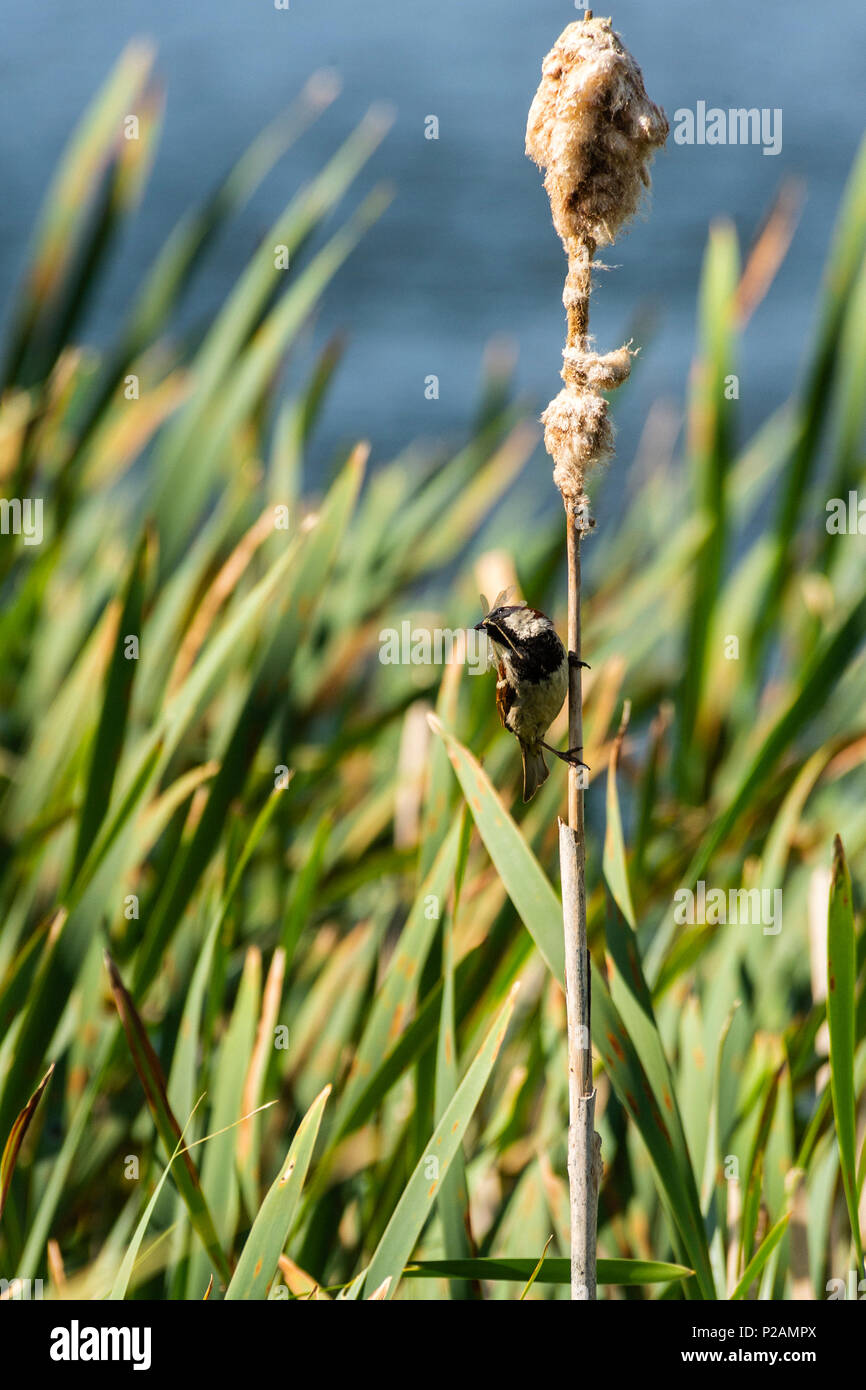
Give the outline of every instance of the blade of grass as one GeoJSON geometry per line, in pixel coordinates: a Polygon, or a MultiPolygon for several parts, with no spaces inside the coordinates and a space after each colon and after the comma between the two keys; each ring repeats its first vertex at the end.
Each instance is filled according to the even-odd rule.
{"type": "Polygon", "coordinates": [[[796,532],[803,504],[809,493],[811,475],[832,394],[831,388],[837,371],[842,325],[866,244],[866,140],[861,145],[847,187],[826,269],[820,324],[816,346],[805,377],[804,398],[800,407],[797,438],[789,468],[785,470],[774,533],[773,567],[764,598],[757,609],[756,627],[750,647],[751,671],[758,673],[771,633],[776,631],[780,603],[794,564],[796,532]]]}
{"type": "Polygon", "coordinates": [[[828,978],[827,1017],[830,1039],[830,1075],[834,1117],[845,1196],[859,1271],[863,1274],[863,1244],[859,1221],[859,1197],[856,1172],[856,1100],[854,1076],[854,1061],[856,1045],[855,1014],[856,954],[852,883],[841,839],[837,834],[834,841],[833,864],[828,916],[828,978]]]}
{"type": "Polygon", "coordinates": [[[768,1260],[786,1232],[790,1217],[789,1211],[770,1229],[747,1266],[741,1278],[730,1295],[731,1301],[738,1301],[746,1298],[750,1287],[759,1276],[768,1260]]]}
{"type": "Polygon", "coordinates": [[[803,728],[824,706],[827,690],[833,688],[866,636],[866,594],[854,604],[838,627],[811,656],[801,676],[799,688],[782,714],[766,735],[728,803],[696,853],[683,879],[683,884],[693,887],[704,875],[714,855],[732,831],[755,791],[766,781],[779,759],[803,728]]]}
{"type": "MultiPolygon", "coordinates": [[[[441,1011],[436,1053],[434,1106],[435,1120],[439,1121],[456,1093],[459,1083],[455,1005],[454,930],[458,915],[461,891],[468,853],[471,822],[464,806],[461,818],[460,843],[450,912],[446,916],[443,926],[442,971],[443,983],[441,1011]]],[[[469,1232],[470,1210],[463,1155],[458,1147],[450,1170],[443,1182],[438,1204],[439,1216],[442,1225],[446,1257],[454,1259],[469,1258],[472,1254],[469,1232]]],[[[458,1282],[451,1285],[451,1297],[460,1302],[480,1296],[477,1286],[469,1282],[458,1282]]]]}
{"type": "Polygon", "coordinates": [[[16,1162],[24,1139],[40,1101],[54,1071],[53,1062],[28,1102],[17,1118],[7,1138],[0,1161],[0,1220],[2,1217],[8,1195],[16,1162]]]}
{"type": "Polygon", "coordinates": [[[115,636],[113,655],[107,671],[102,704],[88,771],[83,805],[78,818],[78,829],[69,878],[72,883],[85,860],[107,812],[125,738],[132,688],[139,661],[127,655],[126,644],[129,635],[140,641],[146,576],[147,536],[142,535],[131,564],[115,636]]]}
{"type": "MultiPolygon", "coordinates": [[[[176,856],[172,873],[156,905],[136,968],[135,985],[137,994],[150,983],[168,942],[190,900],[218,842],[233,799],[242,790],[253,759],[270,722],[285,697],[300,628],[311,621],[353,511],[363,474],[366,449],[356,448],[328,494],[317,524],[304,535],[296,553],[290,546],[295,562],[281,598],[284,606],[252,678],[248,694],[236,720],[198,825],[182,852],[176,856]]],[[[198,661],[176,697],[185,713],[194,707],[190,689],[203,684],[198,661]]],[[[217,651],[220,659],[231,656],[220,641],[217,651]]],[[[283,573],[284,556],[275,567],[274,573],[283,573]]],[[[228,623],[228,631],[234,631],[234,623],[228,623]]]]}
{"type": "MultiPolygon", "coordinates": [[[[458,1278],[523,1282],[534,1275],[539,1283],[570,1285],[570,1259],[557,1257],[543,1257],[542,1261],[519,1257],[479,1258],[464,1260],[425,1260],[413,1262],[403,1270],[404,1278],[458,1278]]],[[[633,1259],[599,1259],[597,1263],[597,1279],[599,1284],[629,1287],[682,1281],[692,1276],[693,1271],[678,1264],[633,1259]]]]}
{"type": "Polygon", "coordinates": [[[560,981],[564,980],[565,967],[561,925],[561,910],[555,894],[481,766],[456,738],[445,729],[435,715],[427,715],[431,727],[444,741],[466,801],[485,846],[524,925],[528,930],[552,974],[560,981]],[[550,914],[551,902],[556,910],[550,914]]]}
{"type": "MultiPolygon", "coordinates": [[[[115,1001],[136,1070],[139,1076],[157,1129],[167,1154],[172,1155],[182,1134],[168,1101],[161,1065],[150,1043],[146,1030],[114,963],[106,952],[106,964],[115,1001]]],[[[189,1212],[191,1222],[206,1249],[217,1274],[226,1281],[230,1276],[229,1266],[219,1241],[210,1211],[202,1191],[198,1173],[188,1153],[183,1153],[184,1162],[177,1167],[177,1184],[189,1212]]]]}
{"type": "Polygon", "coordinates": [[[437,930],[449,886],[453,881],[460,839],[460,822],[453,826],[413,904],[384,978],[380,983],[354,1056],[351,1071],[340,1099],[335,1124],[335,1133],[343,1137],[346,1116],[350,1113],[358,1095],[381,1058],[388,1053],[399,1035],[401,1022],[406,1018],[416,995],[421,968],[437,930]]]}
{"type": "Polygon", "coordinates": [[[197,208],[185,215],[170,235],[138,293],[119,340],[100,375],[100,380],[77,428],[75,451],[81,448],[101,418],[128,365],[163,332],[207,250],[225,223],[246,204],[262,180],[303,130],[319,115],[336,95],[336,83],[323,81],[323,74],[314,74],[292,107],[256,137],[215,193],[197,208]]]}
{"type": "Polygon", "coordinates": [[[126,49],[106,84],[94,100],[74,132],[58,172],[47,195],[41,214],[31,264],[14,312],[8,355],[3,375],[4,388],[16,384],[28,384],[39,379],[39,374],[23,374],[24,359],[29,350],[42,313],[62,295],[101,175],[121,137],[123,119],[135,106],[152,64],[152,49],[137,42],[126,49]]]}
{"type": "Polygon", "coordinates": [[[293,1225],[304,1181],[313,1155],[322,1115],[331,1087],[326,1086],[310,1107],[300,1124],[280,1172],[269,1191],[257,1215],[243,1248],[234,1274],[225,1295],[226,1300],[246,1300],[266,1298],[293,1225]]]}
{"type": "Polygon", "coordinates": [[[520,1301],[524,1301],[538,1277],[544,1264],[547,1251],[555,1236],[551,1235],[548,1239],[545,1245],[541,1255],[534,1268],[520,1295],[520,1301]]]}
{"type": "MultiPolygon", "coordinates": [[[[257,947],[249,947],[245,955],[243,971],[233,1011],[213,1064],[213,1099],[209,1125],[216,1135],[207,1145],[201,1164],[201,1190],[211,1216],[221,1248],[230,1250],[237,1226],[240,1207],[239,1188],[235,1159],[236,1135],[232,1128],[245,1111],[243,1096],[247,1062],[254,1038],[261,988],[261,954],[257,947]]],[[[186,1295],[187,1299],[199,1299],[207,1285],[210,1269],[207,1253],[199,1248],[192,1252],[189,1262],[186,1295]]]]}
{"type": "Polygon", "coordinates": [[[509,1024],[514,1005],[515,986],[508,1001],[491,1027],[484,1043],[472,1063],[455,1095],[435,1129],[399,1201],[369,1264],[364,1287],[369,1290],[378,1289],[385,1279],[391,1279],[387,1297],[393,1297],[402,1271],[408,1260],[426,1221],[490,1076],[509,1024]],[[435,1159],[435,1176],[430,1177],[429,1158],[435,1159]]]}
{"type": "Polygon", "coordinates": [[[175,1160],[183,1146],[183,1137],[197,1107],[197,1103],[190,1115],[173,1151],[158,1180],[138,1224],[126,1249],[110,1291],[107,1296],[108,1301],[121,1301],[125,1298],[141,1244],[148,1227],[163,1187],[175,1160]]]}
{"type": "Polygon", "coordinates": [[[701,358],[694,373],[689,424],[689,449],[697,511],[706,524],[706,532],[694,560],[692,605],[686,632],[686,654],[682,662],[676,771],[681,793],[696,796],[701,792],[704,775],[700,744],[695,736],[706,676],[707,652],[713,613],[721,589],[728,528],[727,481],[732,456],[733,404],[725,390],[726,379],[735,367],[737,300],[739,258],[735,228],[726,223],[713,227],[701,277],[700,311],[701,358]]]}

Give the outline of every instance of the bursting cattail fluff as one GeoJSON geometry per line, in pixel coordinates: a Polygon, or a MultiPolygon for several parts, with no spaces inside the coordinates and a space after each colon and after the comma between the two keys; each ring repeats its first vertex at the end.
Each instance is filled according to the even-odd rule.
{"type": "Polygon", "coordinates": [[[628,345],[602,356],[592,350],[587,329],[592,260],[597,248],[611,244],[621,226],[636,212],[644,188],[649,185],[648,164],[654,151],[665,143],[669,127],[663,111],[648,98],[640,69],[614,32],[608,18],[591,18],[568,25],[542,63],[542,79],[528,115],[526,153],[543,169],[554,225],[563,242],[569,265],[563,298],[569,320],[562,375],[565,385],[543,414],[546,447],[554,462],[554,479],[567,505],[577,509],[582,504],[586,473],[612,453],[612,433],[602,392],[612,390],[628,377],[632,354],[628,345]]]}

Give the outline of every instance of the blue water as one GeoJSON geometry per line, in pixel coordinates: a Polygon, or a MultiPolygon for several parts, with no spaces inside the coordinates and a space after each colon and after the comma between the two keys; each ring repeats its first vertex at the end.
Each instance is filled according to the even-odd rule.
{"type": "MultiPolygon", "coordinates": [[[[20,272],[45,184],[77,118],[127,40],[142,33],[154,39],[168,96],[165,129],[146,200],[87,329],[92,341],[104,341],[167,232],[194,196],[208,192],[259,129],[289,102],[314,68],[333,67],[343,76],[343,95],[280,165],[202,267],[191,306],[195,318],[215,308],[272,218],[298,183],[311,177],[371,102],[390,101],[396,113],[392,131],[360,181],[359,194],[383,177],[394,184],[397,197],[331,288],[315,329],[316,342],[340,327],[349,331],[348,349],[315,448],[319,461],[348,438],[370,437],[376,458],[386,457],[417,436],[459,437],[473,415],[485,343],[499,335],[512,339],[518,354],[517,380],[540,409],[557,389],[564,320],[560,300],[564,264],[537,171],[523,155],[524,124],[545,51],[577,11],[561,0],[505,3],[501,0],[291,0],[290,11],[277,11],[272,0],[112,0],[112,4],[7,0],[0,91],[0,291],[5,302],[20,272]],[[434,372],[440,379],[439,401],[424,400],[424,378],[434,372]],[[440,140],[424,140],[425,116],[439,117],[440,140]]],[[[600,349],[612,348],[629,335],[637,307],[652,307],[656,323],[619,413],[621,461],[632,457],[648,407],[659,396],[681,403],[693,350],[696,289],[708,227],[717,216],[730,215],[747,247],[784,176],[803,176],[808,194],[794,244],[774,285],[749,327],[738,369],[744,434],[786,397],[802,363],[835,212],[860,136],[866,50],[866,6],[846,0],[824,9],[795,0],[620,2],[614,22],[642,66],[649,92],[669,113],[694,105],[783,108],[783,147],[775,158],[754,147],[670,146],[655,162],[652,207],[604,258],[618,269],[599,278],[591,320],[600,349]]]]}

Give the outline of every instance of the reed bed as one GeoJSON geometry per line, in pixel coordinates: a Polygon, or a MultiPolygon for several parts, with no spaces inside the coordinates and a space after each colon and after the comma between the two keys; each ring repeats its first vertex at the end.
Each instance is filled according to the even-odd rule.
{"type": "MultiPolygon", "coordinates": [[[[374,188],[334,231],[334,214],[385,132],[372,112],[311,184],[293,194],[219,310],[189,338],[176,332],[176,312],[211,241],[334,92],[317,80],[176,229],[133,293],[115,342],[100,352],[82,346],[88,310],[124,227],[144,195],[162,104],[146,48],[129,50],[77,130],[46,202],[7,337],[0,408],[0,469],[5,499],[43,499],[41,543],[1,536],[0,1007],[0,1276],[43,1279],[49,1298],[568,1298],[570,1276],[564,963],[556,823],[564,782],[556,774],[524,809],[512,741],[498,728],[489,686],[459,661],[382,662],[383,632],[465,629],[495,571],[565,625],[561,517],[538,507],[539,430],[495,360],[464,446],[379,460],[360,439],[321,485],[310,478],[316,426],[340,359],[336,343],[309,362],[301,335],[329,283],[389,196],[374,188]],[[140,138],[123,138],[128,112],[140,112],[140,138]],[[297,387],[276,386],[288,353],[297,387]]],[[[844,198],[801,378],[786,405],[744,443],[723,390],[778,220],[743,264],[730,226],[711,229],[698,300],[699,347],[682,450],[673,450],[661,409],[648,419],[641,454],[611,505],[612,470],[593,479],[593,504],[607,514],[583,567],[583,745],[592,773],[586,793],[586,925],[592,965],[595,1120],[605,1157],[597,1204],[599,1298],[826,1298],[828,1281],[863,1272],[861,1221],[866,1105],[864,934],[866,573],[862,537],[828,533],[826,501],[864,488],[866,157],[860,156],[844,198]],[[730,922],[731,893],[781,891],[782,919],[730,922]]]]}

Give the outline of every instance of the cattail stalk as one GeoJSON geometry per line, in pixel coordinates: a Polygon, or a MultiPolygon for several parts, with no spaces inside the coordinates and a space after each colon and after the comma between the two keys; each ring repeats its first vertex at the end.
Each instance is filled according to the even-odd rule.
{"type": "MultiPolygon", "coordinates": [[[[554,223],[569,261],[563,299],[568,320],[562,377],[565,385],[543,413],[546,447],[554,463],[554,482],[562,494],[566,516],[568,591],[568,645],[571,656],[568,703],[569,749],[582,748],[581,615],[581,541],[593,525],[584,484],[590,471],[611,457],[613,439],[603,392],[613,389],[628,377],[632,353],[629,345],[602,356],[593,351],[589,334],[589,306],[593,258],[598,247],[612,243],[620,227],[635,212],[648,179],[647,162],[667,137],[668,124],[663,112],[648,99],[640,70],[606,20],[587,12],[584,20],[569,24],[543,62],[541,83],[529,111],[526,152],[543,169],[554,223]]],[[[569,1090],[568,1166],[570,1198],[571,1299],[587,1301],[596,1298],[596,1247],[598,1195],[601,1173],[600,1137],[594,1131],[595,1092],[592,1077],[590,974],[586,922],[583,769],[572,764],[568,777],[568,822],[558,821],[565,944],[569,1090]]]]}

